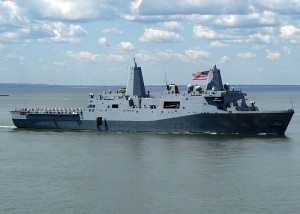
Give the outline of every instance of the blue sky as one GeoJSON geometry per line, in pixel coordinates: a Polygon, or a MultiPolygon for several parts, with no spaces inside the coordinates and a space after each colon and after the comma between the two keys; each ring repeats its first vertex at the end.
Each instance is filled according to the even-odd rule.
{"type": "Polygon", "coordinates": [[[216,64],[221,70],[224,82],[232,84],[300,84],[300,0],[187,0],[183,1],[165,0],[0,0],[0,70],[2,83],[35,83],[81,85],[126,85],[128,69],[134,64],[132,58],[136,58],[138,65],[142,67],[145,84],[150,85],[164,84],[165,79],[165,72],[169,82],[180,84],[192,83],[192,73],[210,68],[216,64]]]}

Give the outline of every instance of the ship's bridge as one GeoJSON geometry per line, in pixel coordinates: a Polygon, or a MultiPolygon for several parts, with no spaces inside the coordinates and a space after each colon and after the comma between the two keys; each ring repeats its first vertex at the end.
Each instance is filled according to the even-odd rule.
{"type": "Polygon", "coordinates": [[[179,90],[177,85],[175,84],[167,84],[166,89],[168,93],[173,94],[179,94],[179,90]]]}

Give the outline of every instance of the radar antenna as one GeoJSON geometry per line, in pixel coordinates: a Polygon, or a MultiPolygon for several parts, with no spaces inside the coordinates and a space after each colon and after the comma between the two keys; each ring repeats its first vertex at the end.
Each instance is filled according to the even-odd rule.
{"type": "Polygon", "coordinates": [[[165,82],[167,86],[167,81],[166,70],[165,72],[165,82]]]}

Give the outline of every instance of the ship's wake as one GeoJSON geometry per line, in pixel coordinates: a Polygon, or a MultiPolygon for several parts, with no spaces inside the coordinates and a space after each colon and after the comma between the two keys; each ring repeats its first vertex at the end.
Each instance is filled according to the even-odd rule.
{"type": "Polygon", "coordinates": [[[13,126],[10,126],[0,125],[0,129],[1,128],[13,129],[17,127],[13,126]]]}

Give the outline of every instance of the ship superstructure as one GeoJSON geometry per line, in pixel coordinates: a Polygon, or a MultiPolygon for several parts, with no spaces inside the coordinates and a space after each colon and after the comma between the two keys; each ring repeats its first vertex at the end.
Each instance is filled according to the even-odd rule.
{"type": "Polygon", "coordinates": [[[209,71],[206,85],[204,87],[198,86],[188,85],[186,91],[180,92],[177,85],[173,84],[167,84],[164,92],[157,94],[152,94],[145,90],[141,67],[138,67],[134,60],[134,66],[130,70],[126,88],[113,92],[104,93],[97,95],[90,93],[86,108],[58,108],[18,109],[11,111],[12,115],[12,119],[16,127],[21,128],[77,129],[86,130],[131,131],[183,132],[199,133],[204,132],[229,133],[253,133],[284,134],[295,110],[291,109],[268,111],[262,111],[256,106],[254,102],[246,103],[246,94],[239,90],[235,90],[227,84],[223,85],[221,77],[220,70],[215,66],[209,71]]]}

